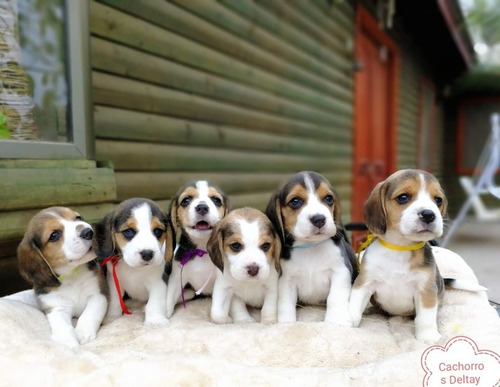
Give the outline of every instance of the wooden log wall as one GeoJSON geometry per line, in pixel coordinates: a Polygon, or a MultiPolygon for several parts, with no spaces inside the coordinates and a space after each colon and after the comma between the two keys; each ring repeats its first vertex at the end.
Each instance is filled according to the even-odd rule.
{"type": "Polygon", "coordinates": [[[152,198],[165,205],[182,184],[193,179],[208,179],[218,184],[231,198],[234,207],[247,205],[264,209],[271,194],[290,175],[302,170],[315,170],[325,175],[337,189],[343,202],[344,221],[349,221],[350,208],[353,104],[353,77],[352,70],[354,10],[349,2],[312,1],[222,0],[191,1],[175,0],[91,0],[90,11],[96,146],[98,159],[112,161],[115,167],[118,200],[139,196],[152,198]]]}

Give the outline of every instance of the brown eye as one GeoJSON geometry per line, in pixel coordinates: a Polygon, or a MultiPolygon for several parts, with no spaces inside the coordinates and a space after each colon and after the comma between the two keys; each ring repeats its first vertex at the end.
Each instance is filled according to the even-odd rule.
{"type": "Polygon", "coordinates": [[[400,194],[400,195],[396,197],[396,201],[400,204],[406,204],[411,200],[411,196],[407,194],[400,194]]]}
{"type": "Polygon", "coordinates": [[[81,216],[79,215],[77,215],[75,219],[78,220],[83,220],[81,216]]]}
{"type": "Polygon", "coordinates": [[[188,197],[185,198],[181,201],[180,205],[183,207],[187,207],[190,203],[192,199],[192,198],[188,196],[188,197]]]}
{"type": "Polygon", "coordinates": [[[238,252],[241,251],[242,247],[242,245],[240,243],[236,242],[229,245],[229,246],[234,252],[238,252]]]}
{"type": "Polygon", "coordinates": [[[334,202],[334,199],[332,195],[328,195],[327,196],[326,195],[324,199],[325,203],[329,206],[332,206],[334,202]]]}
{"type": "Polygon", "coordinates": [[[159,239],[161,238],[164,232],[165,231],[159,228],[155,228],[153,231],[154,235],[159,239]]]}
{"type": "Polygon", "coordinates": [[[442,205],[443,201],[444,200],[440,197],[435,197],[434,200],[437,206],[440,207],[442,205]]]}
{"type": "Polygon", "coordinates": [[[265,243],[260,246],[260,247],[262,251],[266,252],[270,249],[271,245],[270,243],[265,243]]]}
{"type": "Polygon", "coordinates": [[[295,197],[291,199],[288,204],[292,209],[296,209],[300,208],[303,203],[304,202],[300,199],[301,198],[295,197]]]}
{"type": "Polygon", "coordinates": [[[49,238],[49,242],[55,242],[59,240],[62,234],[62,232],[58,230],[57,230],[53,232],[52,232],[49,238]]]}

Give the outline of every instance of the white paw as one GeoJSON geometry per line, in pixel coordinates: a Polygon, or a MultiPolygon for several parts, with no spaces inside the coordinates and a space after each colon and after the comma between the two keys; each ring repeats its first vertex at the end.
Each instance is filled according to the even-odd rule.
{"type": "MultiPolygon", "coordinates": [[[[327,313],[325,317],[325,322],[331,323],[340,326],[346,327],[350,327],[354,326],[353,321],[350,315],[346,313],[327,313]]],[[[359,326],[359,321],[358,324],[359,326]]]]}
{"type": "Polygon", "coordinates": [[[76,337],[76,334],[75,336],[71,335],[62,335],[54,334],[50,337],[53,341],[66,346],[73,349],[79,347],[79,343],[76,337]]]}
{"type": "Polygon", "coordinates": [[[120,317],[121,317],[122,313],[120,312],[118,313],[107,313],[104,318],[103,320],[103,324],[107,324],[112,322],[120,317]]]}
{"type": "Polygon", "coordinates": [[[350,316],[352,324],[351,326],[353,327],[357,327],[359,326],[362,319],[362,314],[356,313],[358,314],[351,314],[350,316]]]}
{"type": "Polygon", "coordinates": [[[97,333],[93,331],[81,328],[77,326],[75,330],[76,335],[80,344],[85,344],[93,340],[97,337],[97,333]]]}
{"type": "Polygon", "coordinates": [[[146,315],[145,321],[145,325],[156,325],[158,326],[167,324],[169,321],[166,317],[160,314],[157,314],[153,315],[146,315]]]}
{"type": "Polygon", "coordinates": [[[261,323],[266,324],[275,324],[277,321],[276,315],[269,316],[261,315],[261,323]]]}
{"type": "Polygon", "coordinates": [[[212,322],[218,324],[228,324],[232,323],[232,319],[228,316],[216,315],[212,315],[211,318],[212,322]]]}
{"type": "Polygon", "coordinates": [[[251,316],[240,316],[242,317],[237,317],[233,318],[233,321],[236,323],[253,323],[257,321],[251,316]]]}
{"type": "Polygon", "coordinates": [[[434,344],[440,340],[441,336],[437,330],[433,329],[421,329],[416,331],[416,339],[423,342],[427,344],[434,344]]]}

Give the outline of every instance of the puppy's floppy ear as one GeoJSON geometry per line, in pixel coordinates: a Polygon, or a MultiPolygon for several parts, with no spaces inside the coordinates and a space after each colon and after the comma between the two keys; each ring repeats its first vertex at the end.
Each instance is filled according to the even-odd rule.
{"type": "Polygon", "coordinates": [[[114,253],[115,249],[114,232],[114,228],[113,224],[114,220],[114,210],[105,216],[102,220],[95,225],[95,249],[96,253],[99,258],[104,258],[108,257],[114,253]]]}
{"type": "Polygon", "coordinates": [[[274,233],[273,250],[272,255],[274,262],[275,267],[277,272],[281,274],[281,267],[280,262],[282,246],[281,241],[278,235],[274,233]]]}
{"type": "Polygon", "coordinates": [[[385,182],[379,182],[372,191],[364,206],[364,216],[368,229],[375,235],[381,235],[385,234],[387,226],[387,219],[385,207],[385,197],[388,184],[385,182]]]}
{"type": "Polygon", "coordinates": [[[443,191],[442,198],[442,205],[439,207],[442,217],[445,218],[447,217],[447,213],[448,201],[444,192],[443,191]]]}
{"type": "Polygon", "coordinates": [[[230,202],[229,197],[224,194],[221,193],[221,195],[223,199],[224,206],[224,210],[223,217],[224,217],[229,213],[231,209],[230,206],[230,202]]]}
{"type": "Polygon", "coordinates": [[[278,191],[278,193],[274,194],[267,206],[265,213],[272,223],[277,233],[282,244],[284,244],[285,234],[281,212],[280,196],[278,191]]]}
{"type": "Polygon", "coordinates": [[[40,249],[42,244],[40,240],[36,235],[26,234],[18,247],[17,251],[18,265],[21,276],[29,283],[35,287],[35,289],[49,287],[56,287],[60,285],[60,283],[47,262],[40,249]]]}
{"type": "Polygon", "coordinates": [[[340,198],[335,190],[332,189],[333,194],[334,198],[334,204],[333,209],[334,221],[336,225],[340,225],[341,223],[341,213],[340,198]]]}
{"type": "Polygon", "coordinates": [[[209,239],[207,243],[207,250],[214,265],[218,267],[222,272],[224,267],[224,260],[223,256],[224,252],[223,243],[223,233],[221,225],[222,221],[219,221],[214,228],[209,239]]]}
{"type": "Polygon", "coordinates": [[[175,230],[172,224],[170,217],[168,216],[165,222],[166,230],[165,229],[166,234],[165,245],[165,261],[167,262],[171,262],[173,258],[174,253],[176,244],[176,235],[175,230]]]}
{"type": "Polygon", "coordinates": [[[175,237],[179,237],[182,233],[182,229],[180,228],[182,227],[178,218],[178,204],[179,194],[176,194],[171,200],[168,212],[169,212],[170,220],[171,225],[173,229],[175,237]]]}

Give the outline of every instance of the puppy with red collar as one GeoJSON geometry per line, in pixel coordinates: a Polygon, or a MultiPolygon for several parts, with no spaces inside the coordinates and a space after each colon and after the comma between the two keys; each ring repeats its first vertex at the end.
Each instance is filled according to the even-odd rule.
{"type": "Polygon", "coordinates": [[[110,291],[110,299],[108,311],[105,320],[109,322],[121,316],[122,312],[130,314],[123,301],[123,297],[125,293],[131,298],[147,302],[145,309],[145,324],[162,324],[168,322],[166,315],[166,301],[167,285],[164,277],[165,265],[172,259],[175,242],[174,233],[168,217],[154,201],[142,198],[133,198],[120,203],[116,208],[105,216],[96,226],[97,253],[103,265],[107,266],[107,280],[110,291]]]}
{"type": "Polygon", "coordinates": [[[266,212],[279,234],[283,245],[281,257],[282,274],[279,280],[278,322],[296,322],[296,301],[315,305],[326,302],[326,310],[325,321],[345,326],[352,326],[348,310],[348,301],[352,283],[357,274],[355,255],[340,223],[340,200],[330,183],[320,174],[313,172],[300,172],[291,178],[270,200],[266,212]]]}
{"type": "Polygon", "coordinates": [[[438,301],[444,288],[444,282],[435,263],[432,248],[427,242],[441,236],[443,232],[443,218],[446,214],[447,200],[438,180],[430,173],[420,170],[409,169],[396,172],[375,187],[365,204],[364,213],[367,226],[375,238],[364,252],[360,268],[360,274],[354,283],[350,299],[350,312],[355,326],[359,325],[364,310],[370,300],[377,307],[391,315],[415,316],[415,333],[418,340],[432,343],[441,338],[437,328],[437,319],[438,301]]]}
{"type": "Polygon", "coordinates": [[[80,344],[84,344],[95,338],[107,309],[107,286],[100,272],[93,246],[94,233],[91,226],[83,220],[78,213],[64,207],[52,207],[41,211],[31,219],[17,252],[20,273],[25,280],[33,285],[39,306],[46,315],[52,332],[52,340],[71,347],[76,347],[80,344]],[[79,317],[75,329],[72,324],[72,317],[79,317]]]}
{"type": "Polygon", "coordinates": [[[281,247],[279,238],[270,220],[260,211],[250,208],[242,208],[233,211],[217,223],[207,244],[208,251],[213,262],[218,268],[212,297],[211,318],[214,323],[247,322],[255,321],[247,309],[247,305],[261,309],[261,323],[275,323],[277,316],[277,300],[278,294],[277,285],[280,268],[279,258],[281,247]]]}
{"type": "Polygon", "coordinates": [[[207,251],[207,243],[215,224],[223,218],[229,211],[229,204],[228,199],[221,190],[209,182],[200,180],[188,183],[172,198],[169,213],[178,239],[174,256],[172,270],[169,277],[169,284],[167,294],[167,318],[172,315],[176,304],[181,301],[185,304],[185,300],[194,297],[193,291],[188,292],[184,289],[188,286],[196,290],[196,294],[211,295],[215,281],[217,268],[212,262],[207,251]]]}

